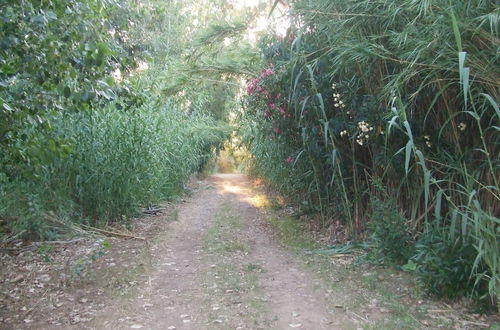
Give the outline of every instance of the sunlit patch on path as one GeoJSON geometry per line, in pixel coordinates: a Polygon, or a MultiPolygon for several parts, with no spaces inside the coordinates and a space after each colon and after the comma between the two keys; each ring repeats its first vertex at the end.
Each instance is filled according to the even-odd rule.
{"type": "Polygon", "coordinates": [[[337,311],[331,301],[326,298],[319,281],[303,267],[302,263],[273,241],[263,214],[259,209],[269,205],[267,198],[254,191],[249,180],[243,175],[225,174],[212,176],[208,180],[211,187],[197,191],[188,202],[180,206],[177,221],[172,223],[164,237],[154,248],[153,270],[143,276],[142,286],[134,296],[112,304],[97,317],[91,328],[138,329],[304,329],[328,329],[337,328],[347,324],[348,319],[337,311]]]}

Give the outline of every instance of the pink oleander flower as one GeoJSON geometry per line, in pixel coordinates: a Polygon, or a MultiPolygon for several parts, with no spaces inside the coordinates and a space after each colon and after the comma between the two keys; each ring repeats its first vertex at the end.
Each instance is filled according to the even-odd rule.
{"type": "Polygon", "coordinates": [[[272,68],[269,68],[265,70],[263,74],[265,75],[263,76],[269,76],[273,74],[274,73],[272,68]]]}
{"type": "Polygon", "coordinates": [[[274,132],[277,134],[281,134],[282,132],[280,128],[276,127],[275,129],[274,127],[274,132]]]}
{"type": "Polygon", "coordinates": [[[275,110],[276,109],[276,105],[274,103],[270,103],[269,106],[272,110],[275,110]]]}
{"type": "Polygon", "coordinates": [[[248,83],[247,88],[247,92],[250,96],[251,95],[255,92],[256,86],[257,88],[261,88],[262,87],[258,86],[259,80],[257,79],[253,79],[252,81],[248,83]]]}
{"type": "Polygon", "coordinates": [[[294,158],[291,156],[289,156],[286,160],[286,162],[290,165],[294,162],[294,158]]]}
{"type": "Polygon", "coordinates": [[[285,105],[281,105],[279,108],[279,112],[284,115],[286,114],[286,110],[285,105]]]}

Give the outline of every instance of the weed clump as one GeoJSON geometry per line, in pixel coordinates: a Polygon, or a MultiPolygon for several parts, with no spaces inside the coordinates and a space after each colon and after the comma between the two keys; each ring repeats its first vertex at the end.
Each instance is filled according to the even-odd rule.
{"type": "MultiPolygon", "coordinates": [[[[449,228],[435,229],[429,229],[422,234],[415,246],[415,254],[412,259],[417,264],[416,273],[424,285],[430,292],[439,296],[444,296],[450,298],[456,298],[462,296],[470,296],[478,298],[488,293],[484,281],[477,284],[471,274],[475,273],[474,266],[477,255],[477,252],[470,237],[461,237],[449,233],[449,228]]],[[[481,272],[485,270],[481,264],[476,271],[481,272]]]]}
{"type": "Polygon", "coordinates": [[[394,262],[400,264],[404,263],[413,255],[413,243],[408,226],[407,221],[397,210],[396,202],[391,199],[383,201],[379,198],[373,198],[372,203],[372,214],[371,219],[368,225],[371,234],[370,238],[372,245],[369,258],[383,261],[394,262]]]}

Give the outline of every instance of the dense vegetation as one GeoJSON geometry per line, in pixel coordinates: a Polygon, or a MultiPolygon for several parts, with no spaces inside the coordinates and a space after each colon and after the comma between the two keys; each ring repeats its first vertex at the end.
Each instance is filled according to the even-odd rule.
{"type": "Polygon", "coordinates": [[[190,22],[179,14],[187,3],[147,1],[142,2],[110,0],[61,0],[57,1],[7,1],[0,4],[0,146],[0,231],[4,242],[18,238],[53,239],[82,225],[95,226],[117,221],[126,223],[128,217],[135,214],[139,206],[146,206],[180,193],[186,181],[192,173],[200,170],[222,144],[228,133],[227,124],[220,121],[222,116],[211,112],[210,107],[223,111],[225,98],[215,105],[205,98],[164,93],[170,83],[167,71],[176,66],[186,54],[186,27],[190,22]]]}
{"type": "Polygon", "coordinates": [[[346,240],[370,239],[372,260],[395,262],[416,273],[433,293],[450,297],[466,295],[494,302],[500,298],[499,143],[499,11],[495,0],[450,1],[296,0],[285,6],[281,0],[237,11],[230,0],[143,1],[123,0],[6,0],[0,6],[0,244],[22,239],[55,239],[72,231],[117,222],[125,225],[138,209],[180,194],[189,175],[203,169],[232,132],[228,123],[237,124],[238,134],[228,146],[241,142],[250,154],[250,173],[260,176],[324,228],[343,231],[346,240]],[[291,22],[286,34],[265,31],[255,47],[247,35],[259,17],[266,17],[270,7],[287,13],[276,23],[291,22]],[[243,76],[248,81],[244,89],[240,83],[243,76]]]}
{"type": "Polygon", "coordinates": [[[296,0],[289,9],[291,25],[285,37],[270,33],[261,39],[261,50],[267,64],[257,76],[249,78],[240,132],[253,157],[253,170],[307,212],[321,215],[323,227],[343,225],[352,240],[368,235],[373,243],[372,255],[405,264],[405,269],[416,271],[432,292],[451,297],[467,294],[496,301],[500,296],[499,156],[499,127],[500,113],[497,102],[499,94],[498,11],[495,1],[368,1],[296,0]]]}

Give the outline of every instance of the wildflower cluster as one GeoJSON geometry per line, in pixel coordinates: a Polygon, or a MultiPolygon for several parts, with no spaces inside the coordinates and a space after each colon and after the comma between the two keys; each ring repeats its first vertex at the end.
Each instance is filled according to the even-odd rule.
{"type": "Polygon", "coordinates": [[[334,91],[333,95],[334,101],[335,102],[334,105],[335,108],[345,108],[345,104],[344,103],[341,99],[341,95],[338,93],[336,93],[336,84],[332,84],[332,90],[334,91]]]}
{"type": "Polygon", "coordinates": [[[430,141],[430,137],[429,135],[425,135],[424,138],[425,142],[427,146],[427,147],[431,148],[432,146],[431,142],[430,141]]]}
{"type": "MultiPolygon", "coordinates": [[[[277,114],[279,118],[291,117],[291,114],[287,112],[285,102],[282,98],[281,93],[274,94],[267,89],[263,81],[274,74],[274,70],[271,68],[267,68],[261,72],[258,78],[251,80],[247,87],[247,94],[251,96],[254,95],[259,99],[263,101],[265,105],[263,112],[263,116],[267,119],[273,117],[274,114],[277,114]]],[[[274,127],[273,130],[275,134],[281,134],[282,130],[278,127],[274,127]]]]}
{"type": "Polygon", "coordinates": [[[272,68],[268,68],[264,70],[263,70],[258,78],[253,79],[247,86],[247,93],[248,95],[252,95],[255,93],[263,94],[267,97],[268,93],[260,84],[263,79],[270,76],[274,74],[274,72],[272,68]]]}
{"type": "Polygon", "coordinates": [[[356,142],[361,146],[368,142],[368,141],[370,137],[369,133],[373,130],[373,126],[372,126],[368,123],[364,121],[360,121],[362,122],[358,122],[358,127],[359,133],[356,138],[356,142]]]}
{"type": "Polygon", "coordinates": [[[344,130],[340,132],[340,136],[343,137],[348,135],[349,134],[347,130],[344,130]]]}

